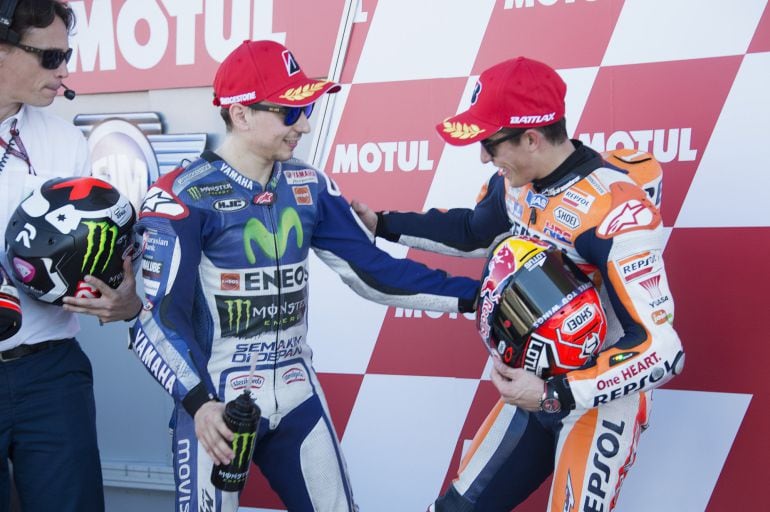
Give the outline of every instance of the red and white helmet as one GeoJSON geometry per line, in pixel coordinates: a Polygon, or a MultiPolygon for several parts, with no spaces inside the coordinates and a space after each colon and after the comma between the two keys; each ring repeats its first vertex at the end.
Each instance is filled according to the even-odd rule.
{"type": "Polygon", "coordinates": [[[505,239],[494,249],[484,268],[476,316],[477,328],[487,348],[509,366],[526,369],[542,377],[548,377],[581,367],[602,348],[606,334],[607,322],[598,294],[591,281],[564,253],[541,241],[533,238],[512,236],[505,239]]]}

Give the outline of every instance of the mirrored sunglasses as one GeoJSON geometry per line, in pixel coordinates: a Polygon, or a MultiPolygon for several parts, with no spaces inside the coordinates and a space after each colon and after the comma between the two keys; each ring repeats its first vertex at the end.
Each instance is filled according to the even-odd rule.
{"type": "Polygon", "coordinates": [[[301,107],[290,107],[259,104],[261,103],[249,104],[248,107],[254,110],[271,112],[284,115],[284,119],[283,121],[286,126],[292,126],[298,121],[302,113],[309,119],[312,113],[314,107],[314,103],[301,107]]]}

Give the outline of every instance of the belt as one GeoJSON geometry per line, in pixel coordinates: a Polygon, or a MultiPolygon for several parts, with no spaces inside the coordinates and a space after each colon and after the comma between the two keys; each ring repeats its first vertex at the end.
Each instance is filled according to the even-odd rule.
{"type": "Polygon", "coordinates": [[[10,362],[24,357],[59,345],[66,342],[71,341],[71,337],[67,339],[60,339],[41,342],[29,345],[26,343],[5,351],[0,351],[0,362],[10,362]]]}

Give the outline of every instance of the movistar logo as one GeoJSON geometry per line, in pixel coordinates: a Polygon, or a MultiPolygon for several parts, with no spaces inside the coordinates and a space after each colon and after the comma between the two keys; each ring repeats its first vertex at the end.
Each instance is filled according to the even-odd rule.
{"type": "Polygon", "coordinates": [[[232,449],[238,459],[238,467],[243,467],[245,457],[247,464],[250,459],[256,434],[254,431],[249,433],[234,433],[232,444],[232,449]]]}
{"type": "Polygon", "coordinates": [[[229,333],[240,334],[241,327],[242,325],[245,332],[248,327],[250,322],[252,306],[251,300],[247,299],[231,299],[224,301],[227,309],[228,319],[229,333]]]}
{"type": "Polygon", "coordinates": [[[93,274],[97,269],[102,258],[104,259],[101,271],[104,272],[112,258],[118,236],[118,228],[113,224],[103,221],[98,222],[88,221],[82,223],[87,226],[88,230],[87,241],[87,249],[81,267],[81,271],[85,271],[90,262],[89,274],[93,274]]]}
{"type": "Polygon", "coordinates": [[[252,247],[252,242],[256,242],[266,256],[273,259],[280,259],[284,254],[287,247],[289,235],[292,230],[296,230],[296,238],[297,248],[301,247],[303,242],[303,231],[300,217],[294,208],[287,208],[281,213],[277,233],[273,233],[267,229],[263,223],[253,218],[248,221],[244,229],[244,248],[247,259],[251,264],[256,263],[256,256],[252,247]]]}

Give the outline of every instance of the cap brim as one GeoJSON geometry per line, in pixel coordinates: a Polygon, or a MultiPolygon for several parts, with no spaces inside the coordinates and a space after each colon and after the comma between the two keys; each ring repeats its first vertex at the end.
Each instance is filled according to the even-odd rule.
{"type": "Polygon", "coordinates": [[[451,117],[436,125],[436,129],[441,137],[449,144],[457,146],[462,146],[471,144],[487,138],[501,129],[503,127],[480,120],[472,115],[468,110],[455,116],[451,117]]]}
{"type": "Polygon", "coordinates": [[[323,95],[327,93],[337,93],[342,87],[334,82],[322,80],[303,79],[296,82],[289,88],[269,96],[264,101],[284,106],[305,106],[315,102],[323,95]]]}

